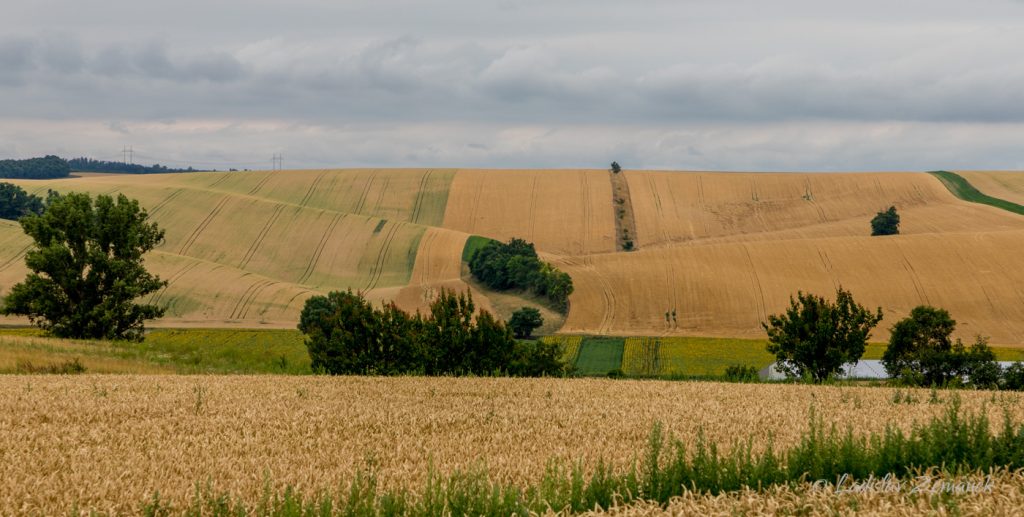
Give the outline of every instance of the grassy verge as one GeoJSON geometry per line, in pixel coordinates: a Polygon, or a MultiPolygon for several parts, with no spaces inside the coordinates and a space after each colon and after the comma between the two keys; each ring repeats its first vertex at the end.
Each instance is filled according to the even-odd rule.
{"type": "Polygon", "coordinates": [[[1024,215],[1024,206],[1013,202],[989,196],[981,192],[960,175],[947,171],[930,171],[930,173],[938,178],[955,196],[966,201],[988,205],[1022,215],[1024,215]]]}
{"type": "Polygon", "coordinates": [[[138,373],[291,374],[310,374],[310,362],[301,333],[296,330],[172,329],[159,329],[151,331],[143,343],[59,339],[45,337],[36,329],[0,329],[0,372],[9,373],[25,372],[27,364],[34,369],[56,367],[78,360],[88,373],[138,373]]]}
{"type": "Polygon", "coordinates": [[[1007,410],[997,433],[983,412],[963,415],[955,397],[943,414],[904,433],[892,424],[882,433],[857,437],[851,427],[841,431],[825,425],[812,413],[807,431],[796,445],[778,452],[769,447],[760,453],[752,453],[753,436],[738,439],[726,454],[699,436],[692,449],[662,431],[660,424],[653,425],[645,451],[638,451],[639,460],[626,470],[614,470],[601,463],[587,475],[580,466],[566,466],[554,461],[540,481],[524,488],[493,479],[484,468],[441,477],[430,471],[425,485],[414,492],[406,488],[381,490],[372,464],[360,470],[347,486],[334,491],[303,495],[288,488],[282,493],[265,492],[262,501],[244,502],[198,484],[191,508],[172,508],[161,503],[158,493],[140,506],[145,515],[184,513],[192,515],[342,515],[365,516],[398,515],[453,515],[520,516],[544,514],[552,511],[572,514],[644,501],[662,505],[687,492],[720,494],[752,489],[762,491],[774,486],[800,486],[817,481],[838,485],[841,479],[881,479],[888,475],[907,480],[925,471],[949,477],[1011,471],[1024,467],[1024,426],[1013,422],[1007,410]]]}

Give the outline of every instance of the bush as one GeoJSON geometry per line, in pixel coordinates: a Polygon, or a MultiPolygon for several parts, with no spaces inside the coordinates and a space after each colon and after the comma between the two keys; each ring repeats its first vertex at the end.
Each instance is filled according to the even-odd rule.
{"type": "Polygon", "coordinates": [[[558,343],[545,343],[538,340],[517,341],[512,362],[508,369],[509,375],[527,377],[556,376],[563,376],[570,373],[567,365],[561,360],[561,348],[558,343]]]}
{"type": "Polygon", "coordinates": [[[8,183],[0,183],[0,219],[16,220],[23,216],[32,214],[37,215],[42,214],[44,207],[44,203],[42,199],[37,196],[29,194],[21,187],[8,183]]]}
{"type": "Polygon", "coordinates": [[[755,382],[759,381],[759,373],[757,368],[753,366],[743,365],[729,365],[725,371],[725,379],[730,382],[741,382],[745,383],[750,382],[755,382]]]}
{"type": "Polygon", "coordinates": [[[768,334],[767,351],[776,356],[778,369],[791,378],[809,378],[815,382],[821,382],[840,372],[844,365],[855,363],[862,357],[871,330],[882,318],[881,307],[874,313],[855,303],[850,292],[838,288],[834,304],[815,295],[799,292],[796,301],[791,297],[789,309],[783,315],[770,315],[767,323],[762,324],[768,334]]]}
{"type": "Polygon", "coordinates": [[[872,230],[872,236],[891,235],[899,234],[900,217],[897,212],[895,206],[890,206],[887,210],[878,212],[871,222],[872,230]]]}
{"type": "Polygon", "coordinates": [[[1000,386],[1002,389],[1019,391],[1024,389],[1024,363],[1018,361],[1012,364],[1003,372],[1000,386]]]}
{"type": "Polygon", "coordinates": [[[611,170],[613,173],[617,174],[621,172],[621,166],[615,161],[613,161],[610,166],[611,170]]]}
{"type": "Polygon", "coordinates": [[[522,307],[521,309],[514,311],[509,322],[509,326],[517,339],[529,339],[533,331],[543,325],[543,317],[538,309],[530,307],[522,307]]]}

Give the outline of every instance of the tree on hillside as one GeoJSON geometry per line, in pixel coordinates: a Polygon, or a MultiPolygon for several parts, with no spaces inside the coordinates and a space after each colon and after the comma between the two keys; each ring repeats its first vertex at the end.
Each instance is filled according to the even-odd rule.
{"type": "Polygon", "coordinates": [[[615,161],[614,160],[611,164],[611,170],[612,172],[617,174],[621,172],[621,166],[615,161]]]}
{"type": "Polygon", "coordinates": [[[881,307],[874,313],[854,301],[851,292],[838,288],[835,303],[814,295],[798,292],[797,299],[790,298],[790,306],[784,314],[768,316],[768,323],[761,323],[768,335],[767,351],[775,355],[778,362],[777,368],[788,376],[800,378],[809,377],[815,382],[821,382],[841,372],[844,365],[856,363],[862,356],[871,330],[882,318],[881,307]]]}
{"type": "Polygon", "coordinates": [[[533,331],[543,325],[543,317],[538,309],[530,307],[523,307],[518,310],[514,311],[509,322],[509,326],[517,339],[530,339],[533,331]]]}
{"type": "Polygon", "coordinates": [[[887,210],[878,212],[875,217],[871,220],[872,232],[872,236],[891,235],[899,234],[900,217],[897,212],[895,206],[890,206],[887,210]]]}
{"type": "Polygon", "coordinates": [[[111,196],[101,195],[94,200],[87,193],[73,193],[54,197],[42,215],[31,214],[19,219],[23,230],[35,242],[24,258],[30,271],[25,281],[13,287],[2,307],[3,314],[26,315],[37,325],[59,337],[142,340],[144,331],[144,320],[162,317],[164,310],[156,306],[134,303],[138,298],[154,292],[168,284],[146,271],[142,256],[163,241],[164,231],[148,220],[148,215],[136,201],[119,194],[116,202],[111,196]]]}
{"type": "Polygon", "coordinates": [[[37,196],[31,195],[19,186],[8,183],[0,183],[0,219],[16,220],[23,216],[33,214],[38,215],[42,213],[44,209],[44,203],[42,199],[37,196]]]}
{"type": "Polygon", "coordinates": [[[960,340],[954,341],[951,336],[956,327],[956,322],[946,310],[928,306],[918,306],[913,309],[908,317],[899,321],[892,327],[890,340],[882,360],[888,374],[903,383],[917,385],[944,385],[951,382],[958,383],[965,379],[974,385],[984,387],[991,386],[998,380],[999,372],[994,354],[983,338],[967,349],[960,340]]]}

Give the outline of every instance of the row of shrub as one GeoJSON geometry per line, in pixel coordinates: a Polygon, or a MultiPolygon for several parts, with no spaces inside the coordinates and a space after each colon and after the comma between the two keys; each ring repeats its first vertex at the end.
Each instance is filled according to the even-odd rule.
{"type": "MultiPolygon", "coordinates": [[[[958,401],[952,402],[944,414],[905,433],[896,426],[888,426],[884,432],[857,437],[850,428],[840,432],[812,414],[809,427],[798,444],[777,454],[771,447],[760,453],[752,452],[751,440],[737,439],[727,452],[720,452],[716,445],[699,437],[691,452],[679,441],[665,435],[659,423],[654,424],[645,451],[638,451],[639,460],[621,472],[600,461],[587,475],[581,464],[568,466],[553,460],[540,482],[522,487],[494,478],[483,467],[442,477],[429,470],[425,485],[415,492],[407,487],[382,488],[372,462],[360,470],[348,484],[335,491],[303,495],[290,488],[273,495],[268,486],[262,501],[248,503],[197,485],[189,515],[273,515],[432,516],[436,515],[523,516],[554,513],[577,514],[645,500],[664,504],[688,491],[717,494],[749,488],[756,489],[804,483],[836,489],[844,482],[885,479],[889,474],[900,480],[926,473],[943,477],[1012,471],[1024,467],[1024,426],[1016,425],[1005,415],[1001,433],[994,433],[984,412],[974,415],[961,414],[958,401]]],[[[165,504],[157,494],[143,504],[143,514],[162,515],[184,511],[165,504]]],[[[956,504],[947,495],[935,501],[956,504]]]]}
{"type": "Polygon", "coordinates": [[[68,162],[57,156],[49,155],[44,157],[18,160],[7,159],[0,161],[0,178],[23,179],[50,179],[70,176],[71,169],[68,162]]]}
{"type": "Polygon", "coordinates": [[[469,267],[472,275],[493,290],[524,289],[549,300],[556,309],[563,312],[568,311],[568,299],[574,289],[571,277],[550,264],[540,260],[532,243],[514,237],[507,243],[492,241],[474,252],[469,260],[469,267]]]}
{"type": "Polygon", "coordinates": [[[516,341],[505,323],[483,310],[477,312],[470,293],[464,294],[442,289],[439,297],[430,304],[430,315],[410,314],[400,309],[392,302],[376,308],[359,293],[347,292],[332,292],[325,296],[315,296],[308,299],[300,316],[299,328],[306,336],[306,344],[314,371],[331,374],[424,375],[483,375],[548,376],[565,375],[567,367],[561,359],[561,350],[557,344],[547,344],[536,341],[516,341]]]}

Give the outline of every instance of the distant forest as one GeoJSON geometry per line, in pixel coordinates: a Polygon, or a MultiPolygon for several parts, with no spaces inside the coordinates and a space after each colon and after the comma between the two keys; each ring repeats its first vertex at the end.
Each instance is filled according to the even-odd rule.
{"type": "Polygon", "coordinates": [[[50,155],[42,158],[34,158],[19,160],[0,160],[0,178],[19,179],[47,179],[67,177],[71,170],[68,162],[59,157],[50,155]]]}
{"type": "Polygon", "coordinates": [[[81,157],[66,161],[72,171],[81,172],[99,172],[114,173],[137,174],[172,173],[191,172],[199,172],[199,170],[191,168],[191,166],[186,169],[170,168],[157,164],[150,166],[145,166],[137,164],[129,164],[121,162],[107,161],[90,159],[90,158],[81,157]]]}

